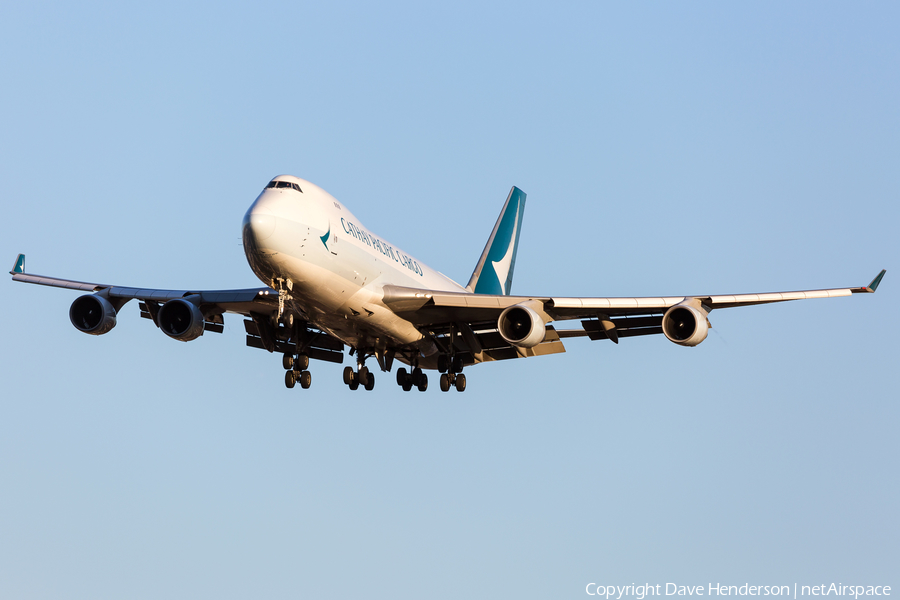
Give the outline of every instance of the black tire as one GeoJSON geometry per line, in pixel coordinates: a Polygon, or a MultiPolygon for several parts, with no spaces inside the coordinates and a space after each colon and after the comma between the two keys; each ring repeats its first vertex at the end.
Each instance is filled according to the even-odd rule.
{"type": "Polygon", "coordinates": [[[463,374],[458,374],[456,378],[455,385],[457,392],[464,392],[466,388],[466,376],[463,374]]]}
{"type": "Polygon", "coordinates": [[[450,360],[449,356],[443,354],[438,357],[437,366],[439,373],[446,373],[449,369],[450,364],[450,360]]]}
{"type": "Polygon", "coordinates": [[[452,362],[452,369],[454,373],[461,373],[463,370],[464,364],[463,366],[463,361],[461,356],[455,356],[452,362]]]}
{"type": "Polygon", "coordinates": [[[405,383],[408,377],[409,376],[405,367],[400,367],[397,372],[396,379],[398,385],[401,386],[405,385],[405,383]]]}
{"type": "Polygon", "coordinates": [[[311,373],[308,371],[303,371],[300,375],[299,379],[302,389],[308,389],[311,385],[311,373]]]}
{"type": "Polygon", "coordinates": [[[293,388],[295,384],[296,380],[295,374],[293,370],[287,370],[285,373],[285,386],[289,389],[293,388]]]}
{"type": "Polygon", "coordinates": [[[288,354],[283,354],[283,368],[286,370],[292,370],[294,363],[294,359],[292,355],[288,354]]]}
{"type": "Polygon", "coordinates": [[[418,386],[421,380],[424,375],[421,368],[415,367],[412,372],[411,379],[413,385],[418,386]]]}
{"type": "Polygon", "coordinates": [[[428,385],[428,379],[427,374],[421,373],[420,379],[417,387],[420,392],[426,392],[428,385]]]}
{"type": "Polygon", "coordinates": [[[372,391],[375,386],[375,373],[367,373],[367,380],[365,384],[365,389],[368,391],[372,391]]]}
{"type": "Polygon", "coordinates": [[[412,377],[408,377],[406,381],[402,384],[402,388],[404,392],[409,392],[413,388],[411,378],[412,377]]]}
{"type": "Polygon", "coordinates": [[[357,390],[359,387],[359,381],[354,378],[354,379],[349,385],[350,390],[357,390]]]}
{"type": "Polygon", "coordinates": [[[299,371],[305,371],[309,366],[309,359],[308,355],[304,354],[299,354],[294,361],[294,370],[299,371]]]}
{"type": "Polygon", "coordinates": [[[346,366],[343,371],[343,381],[345,385],[350,385],[354,378],[354,372],[352,366],[346,366]]]}
{"type": "Polygon", "coordinates": [[[450,378],[447,373],[443,373],[440,377],[440,388],[442,392],[447,392],[450,388],[450,378]]]}
{"type": "Polygon", "coordinates": [[[357,375],[358,380],[361,385],[366,386],[368,381],[369,375],[369,371],[367,367],[361,367],[358,372],[357,375]]]}

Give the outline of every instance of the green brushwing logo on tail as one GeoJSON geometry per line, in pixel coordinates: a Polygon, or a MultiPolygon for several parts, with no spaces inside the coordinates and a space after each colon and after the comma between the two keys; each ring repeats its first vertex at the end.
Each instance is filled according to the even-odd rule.
{"type": "Polygon", "coordinates": [[[517,187],[513,187],[478,266],[470,281],[470,286],[474,285],[473,292],[477,294],[508,295],[511,289],[518,242],[524,213],[526,194],[517,187]]]}

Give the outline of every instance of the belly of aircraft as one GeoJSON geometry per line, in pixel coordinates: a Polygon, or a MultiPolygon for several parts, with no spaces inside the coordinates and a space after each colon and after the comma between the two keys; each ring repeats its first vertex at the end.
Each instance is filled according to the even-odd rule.
{"type": "Polygon", "coordinates": [[[380,286],[377,282],[380,273],[373,269],[336,269],[334,265],[322,265],[322,252],[313,261],[304,256],[291,256],[283,252],[263,252],[247,258],[257,274],[291,282],[289,307],[298,315],[354,348],[403,348],[419,344],[424,337],[413,324],[390,311],[381,300],[380,286]]]}

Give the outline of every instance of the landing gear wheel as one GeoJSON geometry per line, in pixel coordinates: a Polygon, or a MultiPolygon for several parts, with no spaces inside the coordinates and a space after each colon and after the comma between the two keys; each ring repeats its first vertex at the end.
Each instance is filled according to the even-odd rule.
{"type": "Polygon", "coordinates": [[[420,392],[426,392],[428,385],[428,379],[427,374],[421,373],[417,387],[420,392]]]}
{"type": "Polygon", "coordinates": [[[367,379],[365,385],[365,389],[368,391],[372,391],[375,386],[375,377],[374,373],[367,373],[367,379]]]}
{"type": "Polygon", "coordinates": [[[294,363],[294,359],[293,355],[289,354],[284,354],[283,359],[283,368],[286,370],[292,370],[294,363]]]}
{"type": "Polygon", "coordinates": [[[450,360],[448,356],[443,354],[438,357],[437,366],[439,373],[445,373],[449,370],[450,364],[450,360]]]}
{"type": "Polygon", "coordinates": [[[309,359],[308,355],[304,354],[299,354],[294,360],[294,371],[305,371],[309,366],[309,359]]]}
{"type": "Polygon", "coordinates": [[[450,379],[448,373],[443,373],[440,377],[440,388],[442,392],[447,392],[450,388],[450,379]]]}
{"type": "Polygon", "coordinates": [[[415,367],[412,372],[411,380],[413,385],[418,386],[423,376],[427,378],[419,367],[415,367]]]}
{"type": "Polygon", "coordinates": [[[464,392],[466,388],[466,376],[460,373],[456,376],[455,387],[458,392],[464,392]]]}
{"type": "Polygon", "coordinates": [[[302,389],[308,389],[311,384],[311,373],[308,371],[304,371],[300,373],[299,380],[302,389]]]}
{"type": "Polygon", "coordinates": [[[354,372],[352,367],[346,366],[343,371],[343,381],[345,385],[351,385],[354,379],[354,372]]]}
{"type": "Polygon", "coordinates": [[[368,380],[370,375],[367,367],[361,367],[357,374],[357,378],[360,384],[364,386],[368,386],[368,380]]]}
{"type": "Polygon", "coordinates": [[[412,389],[413,385],[411,376],[407,376],[406,380],[401,385],[403,391],[408,392],[412,389]]]}
{"type": "Polygon", "coordinates": [[[455,373],[461,373],[463,370],[463,362],[461,356],[455,356],[452,361],[452,371],[455,373]]]}
{"type": "Polygon", "coordinates": [[[349,385],[350,390],[357,390],[359,387],[359,382],[358,380],[354,378],[352,382],[349,385]]]}
{"type": "Polygon", "coordinates": [[[396,377],[397,384],[400,386],[404,386],[406,381],[409,376],[407,372],[406,368],[402,367],[398,369],[396,377]]]}
{"type": "Polygon", "coordinates": [[[296,381],[295,374],[293,370],[287,370],[285,373],[285,386],[289,389],[294,387],[296,381]]]}

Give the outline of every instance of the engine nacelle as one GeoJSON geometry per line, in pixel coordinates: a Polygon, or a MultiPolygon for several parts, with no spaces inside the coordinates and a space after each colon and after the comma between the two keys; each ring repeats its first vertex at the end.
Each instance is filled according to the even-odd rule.
{"type": "Polygon", "coordinates": [[[508,343],[516,347],[531,348],[541,343],[545,339],[546,328],[544,319],[531,307],[525,304],[518,304],[506,308],[498,319],[498,329],[501,336],[508,343]]]}
{"type": "Polygon", "coordinates": [[[663,316],[662,323],[663,334],[671,341],[682,346],[696,346],[706,339],[709,327],[708,318],[708,313],[698,301],[692,302],[688,301],[670,307],[663,316]]]}
{"type": "Polygon", "coordinates": [[[105,297],[94,294],[89,294],[78,297],[72,304],[69,311],[70,321],[78,330],[91,335],[101,335],[109,332],[116,324],[116,309],[105,297]]]}
{"type": "Polygon", "coordinates": [[[174,299],[167,302],[159,309],[157,317],[159,327],[167,336],[180,341],[191,341],[203,335],[205,320],[200,310],[195,304],[182,299],[174,299]]]}

